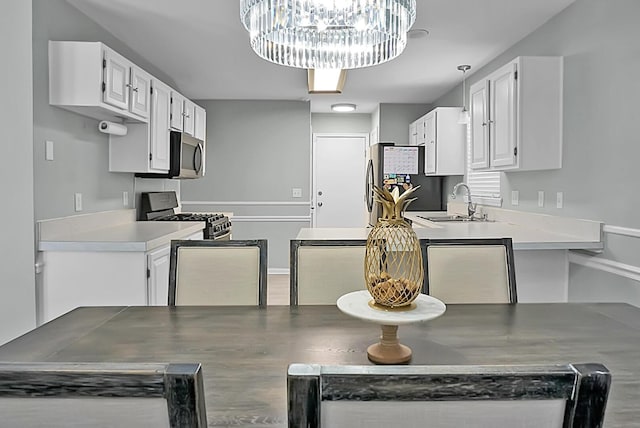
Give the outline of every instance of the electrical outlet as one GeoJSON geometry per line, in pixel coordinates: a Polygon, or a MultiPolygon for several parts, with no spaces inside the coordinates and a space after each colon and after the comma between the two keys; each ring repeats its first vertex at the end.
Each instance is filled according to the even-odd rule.
{"type": "Polygon", "coordinates": [[[544,191],[538,191],[538,207],[544,207],[544,191]]]}
{"type": "Polygon", "coordinates": [[[556,208],[560,209],[563,208],[563,192],[557,192],[556,199],[556,208]]]}
{"type": "Polygon", "coordinates": [[[82,211],[83,207],[82,206],[82,194],[80,193],[75,193],[74,198],[75,211],[78,212],[78,211],[82,211]]]}
{"type": "Polygon", "coordinates": [[[292,188],[292,197],[295,198],[301,198],[302,196],[302,189],[300,188],[292,188]]]}
{"type": "Polygon", "coordinates": [[[515,190],[511,192],[511,205],[515,206],[519,205],[519,191],[515,190]]]}
{"type": "Polygon", "coordinates": [[[54,159],[54,142],[49,140],[45,141],[45,160],[49,161],[53,161],[54,159]]]}
{"type": "Polygon", "coordinates": [[[129,205],[129,201],[128,192],[126,191],[124,191],[122,195],[123,199],[123,205],[124,207],[128,207],[129,205]]]}

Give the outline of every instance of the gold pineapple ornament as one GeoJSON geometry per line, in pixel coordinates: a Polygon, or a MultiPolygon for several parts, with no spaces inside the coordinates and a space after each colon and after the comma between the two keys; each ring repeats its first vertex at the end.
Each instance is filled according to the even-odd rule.
{"type": "Polygon", "coordinates": [[[413,229],[402,216],[409,203],[417,199],[408,197],[421,186],[409,188],[401,196],[397,187],[391,192],[384,188],[374,186],[375,200],[382,205],[382,216],[370,232],[367,239],[364,267],[365,283],[376,304],[392,308],[397,308],[409,305],[417,298],[421,291],[424,275],[421,249],[419,240],[413,229]]]}

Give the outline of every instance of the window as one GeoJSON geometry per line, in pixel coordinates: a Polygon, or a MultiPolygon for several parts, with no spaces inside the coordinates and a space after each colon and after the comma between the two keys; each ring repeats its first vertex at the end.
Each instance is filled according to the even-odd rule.
{"type": "Polygon", "coordinates": [[[466,151],[467,155],[466,170],[466,182],[470,189],[474,201],[484,205],[496,206],[500,207],[502,205],[501,190],[501,184],[502,172],[496,171],[479,171],[471,169],[471,126],[467,124],[467,142],[466,151]]]}

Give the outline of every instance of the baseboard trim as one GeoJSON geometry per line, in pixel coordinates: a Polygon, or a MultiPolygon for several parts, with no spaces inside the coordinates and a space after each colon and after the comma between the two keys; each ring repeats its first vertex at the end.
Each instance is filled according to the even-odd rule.
{"type": "Polygon", "coordinates": [[[569,252],[569,262],[572,263],[603,271],[627,278],[636,281],[640,282],[640,267],[619,262],[608,259],[601,258],[573,252],[569,252]]]}
{"type": "Polygon", "coordinates": [[[286,274],[287,275],[290,273],[289,268],[269,268],[268,270],[268,274],[275,275],[282,275],[286,274]]]}
{"type": "Polygon", "coordinates": [[[312,202],[308,201],[248,201],[182,201],[180,205],[209,205],[216,206],[214,205],[225,206],[310,206],[312,202]]]}
{"type": "Polygon", "coordinates": [[[311,222],[311,216],[238,216],[234,215],[231,219],[232,223],[239,222],[311,222]]]}
{"type": "Polygon", "coordinates": [[[608,225],[603,225],[603,232],[607,233],[620,235],[632,237],[640,238],[640,229],[629,228],[625,227],[608,225]]]}

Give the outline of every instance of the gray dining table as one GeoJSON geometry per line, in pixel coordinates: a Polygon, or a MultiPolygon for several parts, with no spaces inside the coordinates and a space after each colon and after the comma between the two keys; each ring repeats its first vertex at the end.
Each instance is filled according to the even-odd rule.
{"type": "MultiPolygon", "coordinates": [[[[379,326],[347,316],[332,306],[207,307],[84,307],[76,309],[0,347],[0,361],[141,362],[198,362],[202,364],[209,426],[285,427],[287,423],[286,373],[289,363],[348,364],[371,364],[366,357],[366,348],[379,339],[379,326]]],[[[612,383],[605,419],[605,427],[640,427],[640,309],[627,304],[593,304],[559,303],[555,304],[476,305],[449,305],[443,316],[424,323],[400,326],[398,333],[401,342],[413,348],[412,364],[529,364],[599,362],[607,366],[612,373],[612,383]]]]}

